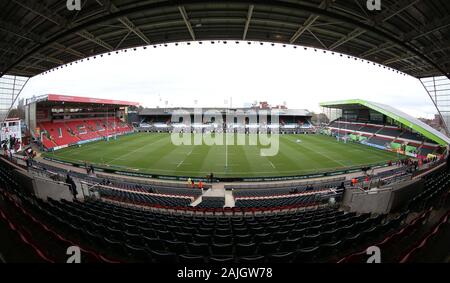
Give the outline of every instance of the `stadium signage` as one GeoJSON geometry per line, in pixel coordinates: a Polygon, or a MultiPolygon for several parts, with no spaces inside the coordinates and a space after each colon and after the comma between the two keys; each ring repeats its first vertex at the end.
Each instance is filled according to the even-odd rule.
{"type": "Polygon", "coordinates": [[[154,176],[146,174],[134,173],[122,171],[116,171],[114,172],[120,175],[128,176],[141,177],[151,178],[154,176]]]}
{"type": "Polygon", "coordinates": [[[55,151],[58,150],[65,148],[69,147],[67,146],[69,145],[61,145],[63,146],[59,146],[53,147],[54,152],[55,151]]]}
{"type": "Polygon", "coordinates": [[[95,138],[93,139],[85,140],[77,142],[78,145],[80,145],[96,141],[103,139],[101,138],[95,138]]]}
{"type": "Polygon", "coordinates": [[[362,143],[362,144],[373,147],[383,150],[384,150],[388,149],[386,147],[374,144],[364,141],[360,143],[362,143]]]}

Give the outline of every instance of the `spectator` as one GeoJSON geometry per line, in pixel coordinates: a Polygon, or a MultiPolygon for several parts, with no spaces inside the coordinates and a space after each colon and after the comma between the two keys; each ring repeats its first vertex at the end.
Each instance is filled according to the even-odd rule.
{"type": "Polygon", "coordinates": [[[91,163],[90,168],[91,174],[95,174],[93,165],[91,163]]]}
{"type": "Polygon", "coordinates": [[[191,188],[195,188],[195,182],[192,180],[191,184],[191,188]]]}
{"type": "Polygon", "coordinates": [[[203,182],[200,180],[198,184],[199,189],[203,190],[203,182]]]}
{"type": "Polygon", "coordinates": [[[32,162],[30,157],[29,157],[27,158],[26,159],[26,164],[27,170],[32,166],[32,162]]]}
{"type": "Polygon", "coordinates": [[[188,186],[189,188],[192,184],[192,181],[190,177],[189,177],[187,181],[188,186]]]}
{"type": "Polygon", "coordinates": [[[75,200],[76,198],[78,193],[77,192],[76,185],[73,179],[71,178],[70,174],[67,174],[66,181],[67,184],[69,184],[69,189],[71,192],[74,198],[75,200]]]}

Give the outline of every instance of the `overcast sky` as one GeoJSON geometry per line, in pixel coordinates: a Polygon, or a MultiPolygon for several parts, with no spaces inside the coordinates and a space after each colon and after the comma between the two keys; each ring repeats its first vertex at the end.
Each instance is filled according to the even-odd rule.
{"type": "Polygon", "coordinates": [[[425,90],[417,79],[369,64],[365,61],[350,59],[319,50],[287,47],[276,45],[254,43],[248,46],[247,42],[222,44],[206,42],[201,45],[198,43],[163,46],[156,48],[150,47],[107,55],[69,66],[44,75],[39,75],[31,79],[22,94],[22,98],[45,94],[58,94],[117,99],[140,102],[145,107],[164,107],[167,100],[168,106],[194,106],[197,100],[197,107],[220,107],[232,97],[232,107],[240,107],[258,101],[267,101],[273,105],[286,103],[289,108],[301,108],[316,112],[320,111],[318,104],[324,101],[358,98],[388,104],[414,116],[432,118],[436,111],[425,90]]]}

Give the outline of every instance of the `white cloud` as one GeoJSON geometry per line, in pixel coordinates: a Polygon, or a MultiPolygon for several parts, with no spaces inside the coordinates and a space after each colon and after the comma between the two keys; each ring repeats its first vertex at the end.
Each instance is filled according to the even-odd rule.
{"type": "Polygon", "coordinates": [[[285,100],[289,108],[304,108],[314,111],[319,111],[318,102],[354,98],[360,98],[391,105],[415,116],[432,117],[436,111],[432,103],[418,80],[412,77],[401,75],[359,60],[349,59],[345,56],[333,55],[310,49],[288,47],[242,43],[215,44],[205,43],[201,45],[197,43],[175,46],[130,50],[116,54],[100,56],[95,60],[84,61],[44,75],[32,78],[22,94],[26,97],[51,93],[137,101],[148,107],[163,106],[165,101],[169,101],[169,106],[194,106],[194,100],[198,100],[198,106],[208,107],[223,106],[225,101],[232,97],[234,107],[238,107],[250,102],[267,100],[270,104],[282,104],[285,100]]]}

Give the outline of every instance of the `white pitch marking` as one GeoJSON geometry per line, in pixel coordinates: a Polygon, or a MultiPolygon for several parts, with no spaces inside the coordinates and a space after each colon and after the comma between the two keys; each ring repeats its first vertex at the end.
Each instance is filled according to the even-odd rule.
{"type": "Polygon", "coordinates": [[[269,162],[274,169],[275,169],[275,168],[274,164],[270,161],[269,162]]]}
{"type": "MultiPolygon", "coordinates": [[[[147,147],[150,145],[148,144],[147,143],[140,147],[139,147],[134,150],[119,156],[113,159],[106,163],[104,164],[110,164],[114,161],[118,160],[122,160],[123,158],[123,157],[131,155],[134,153],[139,151],[145,147],[147,147]]],[[[162,141],[165,141],[165,139],[160,139],[152,143],[150,144],[153,145],[162,141]]]]}

